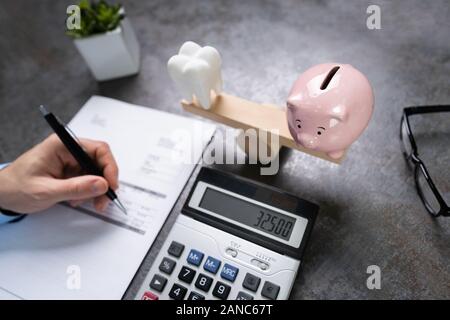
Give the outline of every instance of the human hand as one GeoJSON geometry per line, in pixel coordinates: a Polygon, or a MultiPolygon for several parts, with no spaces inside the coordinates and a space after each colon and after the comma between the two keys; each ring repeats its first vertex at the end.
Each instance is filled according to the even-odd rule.
{"type": "Polygon", "coordinates": [[[80,139],[82,146],[98,165],[103,172],[104,177],[89,175],[84,175],[78,163],[54,133],[45,140],[22,155],[7,167],[0,171],[0,208],[20,213],[32,213],[46,209],[59,202],[68,201],[72,206],[76,206],[84,201],[93,199],[95,208],[101,212],[107,207],[109,200],[105,194],[109,186],[115,191],[118,187],[118,167],[108,145],[103,142],[84,139],[80,139]]]}

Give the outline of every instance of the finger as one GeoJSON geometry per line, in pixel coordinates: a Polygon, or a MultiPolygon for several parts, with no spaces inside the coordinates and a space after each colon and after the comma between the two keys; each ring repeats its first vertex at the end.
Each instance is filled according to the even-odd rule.
{"type": "Polygon", "coordinates": [[[82,175],[83,173],[79,165],[71,166],[73,165],[68,165],[64,167],[61,178],[65,178],[65,179],[74,177],[82,175]]]}
{"type": "Polygon", "coordinates": [[[51,176],[59,178],[64,178],[64,171],[66,167],[79,167],[77,162],[64,145],[56,134],[52,134],[39,144],[35,146],[39,159],[45,163],[51,163],[51,166],[46,166],[47,171],[51,176]]]}
{"type": "Polygon", "coordinates": [[[108,188],[108,184],[104,178],[96,176],[87,176],[81,176],[68,179],[48,179],[47,184],[51,191],[52,197],[55,203],[56,202],[75,200],[84,200],[97,197],[106,193],[108,188]]]}
{"type": "Polygon", "coordinates": [[[101,196],[94,199],[94,207],[99,211],[105,211],[108,206],[110,202],[110,200],[109,198],[105,196],[101,196]]]}
{"type": "Polygon", "coordinates": [[[86,201],[84,200],[73,200],[69,201],[70,206],[73,207],[77,207],[84,203],[86,201]]]}
{"type": "Polygon", "coordinates": [[[106,180],[108,181],[110,187],[115,191],[118,187],[118,174],[119,172],[117,164],[108,144],[104,142],[99,141],[95,141],[87,139],[81,139],[81,143],[86,151],[96,162],[100,167],[106,180]]]}
{"type": "MultiPolygon", "coordinates": [[[[87,139],[80,139],[80,142],[83,148],[101,169],[103,175],[107,181],[110,187],[115,191],[118,187],[118,166],[108,144],[104,142],[87,139]]],[[[63,166],[80,167],[72,155],[62,143],[56,135],[52,133],[44,142],[55,151],[63,166]]]]}
{"type": "Polygon", "coordinates": [[[76,176],[72,173],[78,170],[80,172],[82,171],[80,165],[74,157],[68,150],[56,134],[52,134],[41,143],[41,144],[45,150],[45,154],[48,159],[47,160],[52,162],[53,176],[60,178],[66,178],[72,176],[76,176]],[[69,171],[67,175],[66,176],[66,171],[69,171]],[[58,160],[58,163],[53,161],[58,160]]]}

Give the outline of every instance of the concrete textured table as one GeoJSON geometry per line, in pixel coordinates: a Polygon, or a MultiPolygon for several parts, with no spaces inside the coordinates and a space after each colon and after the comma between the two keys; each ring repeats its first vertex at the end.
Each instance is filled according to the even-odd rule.
{"type": "MultiPolygon", "coordinates": [[[[370,126],[349,151],[346,159],[340,167],[289,149],[282,150],[279,174],[272,176],[259,176],[259,167],[255,165],[217,165],[217,167],[279,187],[319,204],[321,208],[302,266],[291,295],[291,299],[357,299],[450,298],[450,218],[430,219],[415,191],[414,180],[401,154],[398,131],[402,108],[409,105],[450,103],[450,1],[375,1],[381,8],[381,30],[369,30],[366,25],[368,1],[186,1],[122,1],[135,28],[142,50],[142,68],[138,76],[102,83],[95,82],[71,41],[64,33],[65,10],[70,1],[30,1],[4,0],[0,7],[0,161],[10,161],[48,135],[51,131],[40,117],[36,106],[44,102],[64,120],[69,120],[92,94],[98,94],[186,116],[179,104],[180,96],[167,75],[166,62],[186,39],[217,47],[222,54],[225,91],[254,101],[283,105],[291,85],[298,75],[308,67],[321,62],[334,61],[351,63],[367,75],[374,87],[376,106],[370,126]],[[378,265],[381,270],[381,290],[369,290],[366,285],[368,265],[378,265]]],[[[448,201],[450,187],[449,170],[449,117],[436,116],[415,118],[415,125],[422,130],[422,151],[448,201]],[[438,138],[430,130],[437,130],[444,138],[438,138]]],[[[187,196],[184,192],[125,295],[129,299],[133,298],[187,196]]]]}

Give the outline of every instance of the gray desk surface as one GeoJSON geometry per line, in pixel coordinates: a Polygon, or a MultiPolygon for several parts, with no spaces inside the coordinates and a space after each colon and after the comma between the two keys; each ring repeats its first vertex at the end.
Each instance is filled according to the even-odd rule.
{"type": "MultiPolygon", "coordinates": [[[[415,191],[414,181],[404,162],[399,148],[398,128],[402,107],[409,105],[449,103],[450,63],[450,1],[375,1],[382,9],[382,30],[371,31],[366,28],[366,7],[374,1],[196,1],[122,1],[135,27],[142,51],[142,69],[138,76],[102,83],[95,83],[81,57],[63,31],[66,5],[74,1],[31,1],[3,0],[0,8],[0,161],[11,160],[49,134],[49,129],[41,119],[36,108],[39,103],[46,103],[65,120],[69,120],[92,94],[99,94],[187,116],[178,105],[179,97],[166,73],[166,61],[186,39],[218,47],[224,62],[223,74],[225,91],[256,101],[283,104],[291,85],[300,72],[317,63],[335,61],[351,63],[365,73],[373,85],[376,98],[376,109],[369,128],[352,147],[345,162],[339,167],[288,149],[282,152],[281,171],[275,176],[260,177],[258,167],[246,165],[228,165],[221,168],[277,186],[321,205],[321,211],[305,256],[303,266],[292,292],[293,299],[348,299],[450,298],[450,218],[433,220],[426,213],[415,191]],[[371,291],[366,288],[366,267],[373,264],[378,265],[382,272],[382,289],[371,291]]],[[[432,120],[417,120],[417,125],[423,127],[424,139],[428,143],[427,156],[436,167],[436,178],[448,195],[450,187],[448,143],[449,121],[435,116],[432,120]],[[432,128],[448,134],[440,143],[428,132],[432,128]]],[[[132,299],[178,213],[186,194],[183,194],[125,296],[132,299]]]]}

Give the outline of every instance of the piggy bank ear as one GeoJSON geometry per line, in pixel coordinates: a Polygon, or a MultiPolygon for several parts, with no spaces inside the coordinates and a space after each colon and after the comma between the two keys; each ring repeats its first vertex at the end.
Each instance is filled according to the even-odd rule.
{"type": "MultiPolygon", "coordinates": [[[[343,122],[347,120],[348,115],[347,108],[344,106],[340,105],[335,107],[331,110],[331,115],[330,113],[331,118],[339,122],[343,122]]],[[[331,127],[331,123],[330,121],[330,125],[331,127]]]]}
{"type": "Polygon", "coordinates": [[[301,100],[300,100],[298,96],[290,96],[287,101],[287,107],[292,109],[299,105],[301,100]]]}

